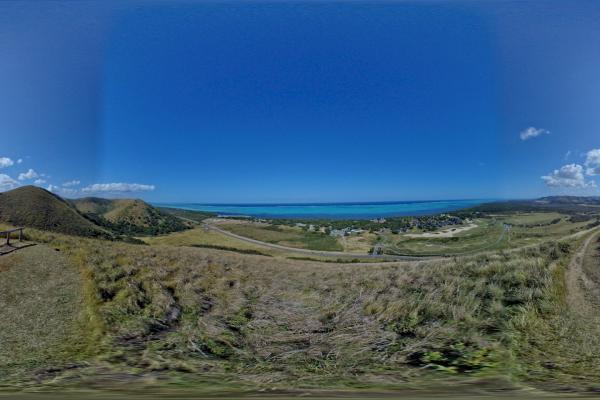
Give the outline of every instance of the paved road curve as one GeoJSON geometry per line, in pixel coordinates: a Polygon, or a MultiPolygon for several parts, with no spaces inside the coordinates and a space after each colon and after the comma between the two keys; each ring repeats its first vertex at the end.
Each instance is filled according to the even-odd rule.
{"type": "MultiPolygon", "coordinates": [[[[498,250],[490,250],[482,249],[467,253],[450,255],[446,256],[442,255],[413,256],[403,255],[390,255],[386,254],[378,255],[369,255],[362,253],[331,251],[321,251],[315,250],[294,248],[266,242],[235,234],[211,224],[203,223],[202,226],[206,229],[214,231],[230,237],[250,243],[269,248],[300,254],[307,256],[334,257],[350,259],[378,259],[384,261],[424,261],[437,260],[451,257],[470,256],[480,254],[492,253],[498,250]]],[[[563,240],[582,236],[599,229],[595,227],[568,235],[556,240],[563,240]]],[[[541,243],[538,243],[503,250],[506,252],[512,252],[537,246],[541,243]]],[[[507,231],[506,226],[498,239],[498,242],[503,239],[507,231]]]]}
{"type": "Polygon", "coordinates": [[[238,235],[210,224],[204,222],[203,227],[206,229],[212,230],[227,236],[250,243],[279,250],[312,256],[329,257],[334,257],[354,259],[356,258],[363,259],[367,258],[394,261],[404,261],[427,260],[433,259],[435,257],[414,256],[392,255],[369,255],[362,253],[345,252],[335,251],[323,251],[304,249],[294,248],[266,242],[238,235]]]}

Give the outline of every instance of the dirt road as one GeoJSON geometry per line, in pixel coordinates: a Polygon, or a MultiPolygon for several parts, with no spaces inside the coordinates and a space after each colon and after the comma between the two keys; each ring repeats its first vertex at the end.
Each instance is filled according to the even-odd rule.
{"type": "Polygon", "coordinates": [[[595,307],[586,297],[586,292],[585,288],[590,288],[595,285],[585,273],[583,266],[585,255],[588,248],[599,236],[599,232],[589,236],[574,255],[569,265],[566,273],[567,301],[568,305],[572,312],[578,313],[582,315],[589,315],[595,312],[595,307]]]}

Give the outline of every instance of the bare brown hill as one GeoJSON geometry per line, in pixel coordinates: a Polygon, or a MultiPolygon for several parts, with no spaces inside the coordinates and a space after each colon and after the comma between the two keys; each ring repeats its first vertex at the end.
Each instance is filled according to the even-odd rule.
{"type": "Polygon", "coordinates": [[[97,226],[82,215],[68,202],[51,192],[35,186],[25,186],[0,194],[0,221],[12,225],[29,227],[72,235],[92,237],[112,237],[111,233],[101,227],[97,226]]]}

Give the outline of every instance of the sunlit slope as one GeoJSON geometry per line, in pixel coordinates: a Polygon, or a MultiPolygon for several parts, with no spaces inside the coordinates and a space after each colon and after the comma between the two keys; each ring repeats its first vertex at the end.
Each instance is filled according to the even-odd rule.
{"type": "MultiPolygon", "coordinates": [[[[85,356],[88,342],[94,337],[89,328],[93,326],[90,318],[86,317],[84,295],[84,279],[78,267],[60,252],[49,246],[37,245],[0,257],[0,318],[2,325],[0,332],[0,379],[8,379],[24,370],[31,371],[51,365],[58,365],[75,362],[85,356]]],[[[38,370],[38,374],[46,373],[38,370]]]]}
{"type": "Polygon", "coordinates": [[[73,235],[93,237],[105,237],[112,236],[106,230],[93,224],[78,212],[71,204],[52,193],[41,188],[32,186],[25,186],[0,194],[0,222],[16,226],[30,227],[73,235]]]}
{"type": "Polygon", "coordinates": [[[182,220],[170,214],[163,212],[139,199],[119,199],[113,200],[91,197],[71,201],[79,211],[95,222],[99,225],[107,228],[119,234],[161,234],[183,230],[187,228],[188,224],[182,220]]]}

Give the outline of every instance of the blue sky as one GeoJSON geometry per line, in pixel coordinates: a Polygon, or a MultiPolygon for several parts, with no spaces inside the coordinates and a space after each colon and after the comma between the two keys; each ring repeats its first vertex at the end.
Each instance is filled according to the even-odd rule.
{"type": "Polygon", "coordinates": [[[599,194],[600,154],[600,46],[600,3],[595,1],[459,2],[277,2],[13,2],[0,2],[0,190],[33,183],[68,197],[87,195],[137,197],[160,202],[310,202],[480,198],[517,198],[559,194],[599,194]]]}

